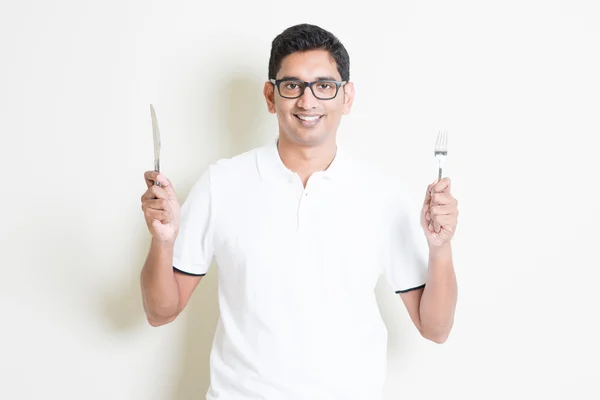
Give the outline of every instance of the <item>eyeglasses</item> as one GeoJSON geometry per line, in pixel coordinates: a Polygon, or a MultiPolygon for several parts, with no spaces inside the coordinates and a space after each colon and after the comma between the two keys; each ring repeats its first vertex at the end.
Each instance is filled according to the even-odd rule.
{"type": "Polygon", "coordinates": [[[315,98],[322,100],[330,100],[336,97],[340,88],[348,82],[346,81],[322,80],[311,82],[307,82],[291,79],[284,79],[280,80],[270,79],[270,82],[276,86],[281,97],[288,99],[295,99],[300,97],[304,94],[306,87],[309,87],[315,98]]]}

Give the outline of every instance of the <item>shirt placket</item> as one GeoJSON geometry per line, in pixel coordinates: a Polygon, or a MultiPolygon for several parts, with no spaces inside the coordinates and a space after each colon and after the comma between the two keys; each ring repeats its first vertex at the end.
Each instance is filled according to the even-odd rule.
{"type": "Polygon", "coordinates": [[[298,180],[297,193],[297,199],[298,203],[297,214],[297,223],[296,230],[300,233],[306,233],[308,228],[309,228],[312,217],[311,210],[315,200],[315,191],[319,183],[320,176],[316,174],[309,178],[305,187],[298,180]]]}

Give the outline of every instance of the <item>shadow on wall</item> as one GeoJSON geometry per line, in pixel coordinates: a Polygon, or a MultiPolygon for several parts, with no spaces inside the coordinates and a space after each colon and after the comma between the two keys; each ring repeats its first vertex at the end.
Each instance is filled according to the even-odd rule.
{"type": "Polygon", "coordinates": [[[230,145],[230,155],[235,155],[263,145],[267,137],[274,137],[278,134],[267,123],[268,119],[275,120],[275,116],[269,114],[263,93],[264,82],[254,75],[247,75],[233,74],[225,81],[222,102],[222,106],[227,116],[226,121],[226,128],[229,133],[230,145]]]}
{"type": "Polygon", "coordinates": [[[209,361],[213,338],[219,314],[217,292],[218,272],[216,263],[213,262],[207,274],[197,287],[183,315],[185,322],[184,335],[181,352],[182,359],[179,363],[179,370],[176,374],[177,378],[173,386],[174,391],[172,396],[172,400],[179,400],[200,399],[204,397],[210,383],[209,361]]]}
{"type": "MultiPolygon", "coordinates": [[[[209,358],[214,334],[219,315],[218,306],[218,267],[214,261],[208,273],[201,281],[191,299],[185,312],[186,324],[179,379],[175,384],[172,400],[186,400],[203,398],[210,384],[209,358]]],[[[217,114],[225,116],[224,128],[227,132],[230,145],[228,154],[223,156],[230,157],[262,145],[264,134],[261,130],[264,125],[265,120],[269,117],[262,93],[264,83],[254,76],[232,73],[223,82],[222,98],[218,99],[223,111],[217,114]]]]}
{"type": "MultiPolygon", "coordinates": [[[[111,288],[110,293],[106,295],[104,305],[105,320],[110,323],[113,330],[120,332],[125,332],[132,331],[141,326],[147,323],[143,310],[139,274],[144,263],[150,236],[140,229],[135,229],[141,234],[139,239],[133,242],[139,242],[139,245],[134,246],[130,249],[131,255],[129,268],[122,268],[131,276],[123,277],[122,282],[126,282],[129,284],[117,289],[111,288]]],[[[139,215],[142,220],[144,229],[147,229],[143,217],[141,209],[137,208],[139,215]]]]}
{"type": "MultiPolygon", "coordinates": [[[[181,350],[182,358],[175,373],[177,377],[173,385],[172,400],[183,400],[203,398],[210,384],[209,358],[214,334],[219,315],[217,290],[218,276],[218,267],[214,261],[209,271],[197,287],[180,318],[184,319],[183,337],[181,350]]],[[[216,98],[220,107],[215,115],[224,119],[216,124],[222,127],[224,141],[229,140],[228,154],[217,154],[215,158],[233,156],[263,144],[266,136],[277,132],[265,132],[266,121],[272,116],[268,114],[263,95],[263,82],[255,75],[232,72],[226,75],[222,83],[221,98],[216,98]]],[[[117,289],[111,288],[105,299],[103,312],[112,329],[121,332],[131,332],[147,323],[144,315],[139,284],[139,274],[147,253],[149,237],[145,223],[135,230],[132,250],[129,262],[131,268],[123,270],[130,275],[122,279],[129,284],[117,289]]],[[[190,187],[179,187],[178,194],[189,193],[190,187]]],[[[199,92],[203,88],[198,84],[199,92]]],[[[180,197],[180,202],[184,201],[184,197],[180,197]]]]}

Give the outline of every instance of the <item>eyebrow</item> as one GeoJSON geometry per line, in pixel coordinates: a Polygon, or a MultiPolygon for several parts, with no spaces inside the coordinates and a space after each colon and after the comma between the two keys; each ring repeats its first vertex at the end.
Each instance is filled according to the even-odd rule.
{"type": "MultiPolygon", "coordinates": [[[[329,76],[320,76],[322,77],[318,77],[314,80],[319,81],[324,81],[322,80],[329,81],[337,81],[337,79],[333,77],[329,76]]],[[[282,80],[296,80],[303,81],[303,80],[297,77],[293,76],[285,76],[279,79],[282,80]]]]}

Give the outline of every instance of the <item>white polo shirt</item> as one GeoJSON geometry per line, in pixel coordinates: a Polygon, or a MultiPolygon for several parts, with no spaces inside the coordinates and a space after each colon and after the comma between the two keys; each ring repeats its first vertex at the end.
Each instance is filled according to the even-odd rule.
{"type": "Polygon", "coordinates": [[[419,209],[410,205],[398,182],[393,182],[339,148],[333,162],[327,170],[313,174],[304,188],[299,177],[283,165],[274,140],[263,147],[212,164],[193,187],[182,207],[180,229],[175,245],[173,267],[186,274],[205,275],[214,256],[219,267],[218,294],[220,313],[210,358],[211,381],[206,400],[368,400],[381,399],[385,377],[387,332],[380,315],[374,291],[378,278],[384,273],[397,293],[424,286],[427,272],[427,250],[425,238],[419,224],[419,209]]]}

